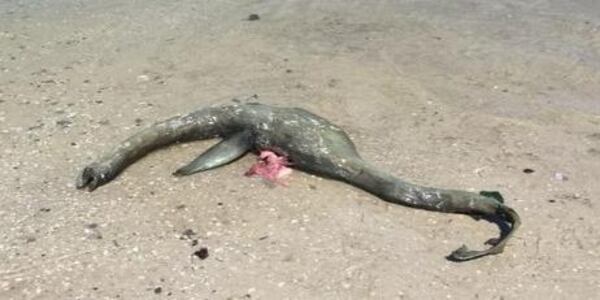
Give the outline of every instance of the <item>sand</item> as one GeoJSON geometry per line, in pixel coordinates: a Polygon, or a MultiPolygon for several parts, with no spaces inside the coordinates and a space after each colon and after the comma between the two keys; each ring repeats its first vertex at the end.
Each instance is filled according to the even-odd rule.
{"type": "Polygon", "coordinates": [[[600,184],[600,1],[529,1],[201,1],[31,0],[0,2],[0,299],[579,299],[590,299],[600,294],[600,184]],[[406,180],[424,185],[472,190],[499,190],[523,218],[523,226],[502,254],[464,263],[449,262],[444,257],[463,243],[481,249],[485,241],[499,234],[496,225],[464,216],[429,212],[388,204],[354,187],[299,172],[290,175],[287,187],[269,185],[242,175],[256,159],[251,155],[223,168],[178,179],[170,174],[213,144],[213,140],[173,146],[153,153],[127,169],[116,180],[92,193],[74,189],[74,180],[79,170],[128,136],[158,120],[209,105],[249,99],[269,104],[304,107],[346,128],[364,158],[406,180]]]}

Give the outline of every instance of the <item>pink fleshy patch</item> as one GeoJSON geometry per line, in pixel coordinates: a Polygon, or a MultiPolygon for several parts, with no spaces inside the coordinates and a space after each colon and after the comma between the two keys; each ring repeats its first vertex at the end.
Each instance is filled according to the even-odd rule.
{"type": "Polygon", "coordinates": [[[275,183],[279,183],[284,185],[286,184],[280,180],[292,173],[292,169],[288,168],[289,162],[285,156],[280,156],[273,152],[268,150],[263,150],[259,153],[258,162],[253,165],[245,174],[247,176],[259,176],[271,182],[275,183]]]}

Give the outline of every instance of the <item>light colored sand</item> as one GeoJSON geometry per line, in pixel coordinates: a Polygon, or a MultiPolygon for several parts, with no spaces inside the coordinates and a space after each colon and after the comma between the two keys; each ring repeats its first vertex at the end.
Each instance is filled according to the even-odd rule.
{"type": "Polygon", "coordinates": [[[0,299],[286,299],[567,299],[589,299],[600,294],[600,184],[600,1],[380,1],[202,1],[31,1],[1,1],[0,6],[0,257],[0,299]],[[463,216],[439,214],[390,205],[350,186],[294,172],[287,188],[271,188],[241,175],[254,161],[250,156],[222,169],[185,178],[174,178],[170,174],[212,143],[200,142],[156,152],[129,168],[116,181],[92,193],[74,190],[74,178],[79,169],[116,143],[153,121],[218,102],[255,95],[264,103],[305,107],[339,124],[349,132],[364,157],[406,179],[423,184],[452,188],[500,190],[523,218],[524,225],[504,254],[457,265],[443,258],[462,243],[475,247],[497,234],[495,226],[463,216]],[[211,255],[202,261],[190,255],[204,245],[211,255]],[[181,235],[192,228],[198,246],[181,235]],[[261,15],[259,22],[244,21],[251,12],[261,15]],[[566,182],[554,179],[557,172],[569,177],[566,182]],[[524,167],[536,172],[524,175],[524,167]]]}

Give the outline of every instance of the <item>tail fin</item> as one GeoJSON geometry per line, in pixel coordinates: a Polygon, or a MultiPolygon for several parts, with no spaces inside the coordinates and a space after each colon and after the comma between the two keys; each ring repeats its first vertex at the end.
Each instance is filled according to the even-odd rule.
{"type": "Polygon", "coordinates": [[[403,181],[391,175],[378,170],[358,158],[350,163],[344,172],[334,172],[334,174],[347,174],[342,176],[345,181],[377,196],[388,202],[439,212],[459,213],[485,217],[489,219],[498,219],[506,225],[510,225],[510,229],[503,234],[495,245],[488,249],[479,251],[470,250],[465,245],[455,251],[447,258],[457,261],[464,261],[488,255],[502,253],[507,242],[521,224],[520,218],[516,211],[504,204],[501,194],[497,192],[481,192],[480,194],[463,191],[440,189],[420,186],[403,181]]]}

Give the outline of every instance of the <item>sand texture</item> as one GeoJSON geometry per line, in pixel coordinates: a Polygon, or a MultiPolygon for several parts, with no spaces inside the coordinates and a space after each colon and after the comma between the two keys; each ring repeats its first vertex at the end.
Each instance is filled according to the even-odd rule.
{"type": "Polygon", "coordinates": [[[419,1],[405,0],[373,1],[232,1],[4,0],[0,2],[0,274],[0,299],[592,299],[600,294],[600,0],[419,1]],[[431,186],[472,190],[499,190],[522,217],[523,225],[503,254],[464,263],[449,262],[444,257],[464,243],[475,249],[499,233],[496,225],[461,215],[435,213],[389,204],[351,186],[296,171],[287,179],[288,186],[272,186],[242,175],[256,160],[251,154],[221,169],[178,179],[170,174],[216,142],[200,141],[155,151],[127,169],[113,182],[91,193],[74,189],[77,172],[125,138],[156,121],[216,103],[232,103],[232,99],[306,108],[345,128],[366,160],[408,181],[431,186]]]}

